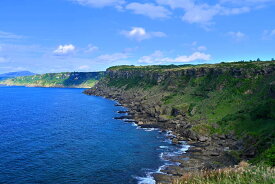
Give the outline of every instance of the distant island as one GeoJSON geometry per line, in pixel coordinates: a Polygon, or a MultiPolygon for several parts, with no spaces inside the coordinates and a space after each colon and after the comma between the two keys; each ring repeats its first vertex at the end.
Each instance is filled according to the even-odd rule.
{"type": "Polygon", "coordinates": [[[4,80],[0,80],[0,84],[4,85],[13,86],[17,86],[38,87],[60,87],[81,88],[89,88],[94,86],[98,80],[104,76],[104,72],[63,72],[61,73],[52,73],[32,75],[13,78],[9,78],[4,80]]]}
{"type": "Polygon", "coordinates": [[[1,74],[0,75],[0,80],[5,80],[5,79],[18,77],[25,76],[29,76],[34,75],[36,74],[28,71],[19,71],[17,72],[12,72],[1,74]]]}

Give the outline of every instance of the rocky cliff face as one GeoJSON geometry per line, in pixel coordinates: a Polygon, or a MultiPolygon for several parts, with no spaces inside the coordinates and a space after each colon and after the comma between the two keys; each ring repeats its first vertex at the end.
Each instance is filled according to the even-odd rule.
{"type": "Polygon", "coordinates": [[[145,79],[154,83],[160,83],[170,78],[178,78],[183,76],[186,77],[200,77],[208,75],[212,75],[216,76],[227,73],[229,75],[233,77],[240,78],[240,77],[245,78],[251,78],[256,76],[273,74],[274,70],[274,65],[270,63],[266,63],[259,66],[247,66],[247,68],[236,64],[236,66],[232,65],[209,65],[197,67],[189,67],[191,66],[180,68],[160,70],[144,70],[137,68],[115,70],[117,69],[107,69],[107,74],[110,78],[115,79],[126,79],[141,78],[145,79]]]}
{"type": "MultiPolygon", "coordinates": [[[[100,96],[116,100],[130,110],[130,114],[140,127],[156,127],[166,130],[170,130],[174,132],[176,136],[172,141],[175,143],[182,141],[187,141],[194,146],[189,151],[189,162],[178,160],[181,164],[180,169],[186,169],[192,167],[193,169],[212,168],[216,168],[235,164],[242,159],[250,159],[261,154],[259,149],[272,147],[274,141],[267,143],[263,143],[265,139],[274,140],[274,132],[272,135],[272,129],[274,130],[275,117],[272,110],[275,104],[274,100],[275,68],[274,62],[263,62],[261,63],[239,63],[182,67],[168,68],[123,66],[125,67],[113,67],[107,70],[106,75],[101,81],[92,88],[85,91],[86,94],[100,96]],[[250,130],[248,127],[252,127],[261,131],[250,130]],[[253,138],[252,134],[259,134],[253,138]],[[266,116],[261,113],[270,114],[266,116]],[[264,122],[266,125],[259,125],[264,122]],[[253,116],[258,113],[257,117],[253,116]]],[[[168,171],[177,176],[178,170],[168,171]]]]}

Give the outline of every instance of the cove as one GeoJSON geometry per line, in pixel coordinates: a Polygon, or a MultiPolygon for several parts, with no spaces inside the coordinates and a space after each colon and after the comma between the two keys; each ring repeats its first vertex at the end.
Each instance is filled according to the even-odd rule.
{"type": "Polygon", "coordinates": [[[148,177],[148,173],[155,171],[166,162],[159,157],[165,152],[172,152],[178,149],[170,144],[164,134],[158,131],[147,131],[138,128],[132,124],[124,122],[120,120],[115,120],[114,117],[118,116],[117,111],[126,110],[122,107],[113,106],[116,102],[99,97],[89,96],[82,94],[83,89],[43,88],[9,87],[0,87],[0,113],[1,117],[0,126],[0,179],[1,183],[18,184],[33,183],[62,184],[74,183],[91,184],[106,184],[117,183],[121,184],[142,183],[152,183],[153,181],[148,177]]]}

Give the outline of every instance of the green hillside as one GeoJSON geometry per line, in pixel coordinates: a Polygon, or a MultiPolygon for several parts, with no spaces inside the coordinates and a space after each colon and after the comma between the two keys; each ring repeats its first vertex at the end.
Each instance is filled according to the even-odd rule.
{"type": "Polygon", "coordinates": [[[8,85],[13,86],[19,86],[40,87],[67,87],[84,88],[88,88],[94,86],[99,79],[103,76],[104,76],[104,72],[65,72],[61,73],[50,73],[39,75],[27,76],[14,78],[1,81],[0,80],[0,84],[8,85]]]}
{"type": "MultiPolygon", "coordinates": [[[[267,62],[245,62],[225,63],[209,65],[199,65],[193,66],[187,65],[177,66],[173,65],[167,66],[118,66],[109,68],[106,77],[100,81],[95,90],[91,89],[89,93],[102,94],[108,96],[110,93],[113,98],[111,90],[116,90],[124,96],[132,97],[131,100],[142,104],[144,113],[163,121],[163,119],[174,120],[172,119],[187,120],[192,123],[192,130],[200,135],[210,136],[216,134],[225,134],[234,132],[245,143],[246,147],[241,151],[250,153],[253,162],[263,161],[271,165],[275,165],[275,76],[275,61],[267,62]],[[106,85],[108,89],[104,88],[106,85]]],[[[236,157],[242,155],[242,152],[234,153],[236,157]]]]}

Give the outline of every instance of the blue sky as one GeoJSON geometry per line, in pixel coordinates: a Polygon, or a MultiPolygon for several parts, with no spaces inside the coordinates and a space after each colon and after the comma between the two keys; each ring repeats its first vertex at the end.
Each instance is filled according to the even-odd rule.
{"type": "Polygon", "coordinates": [[[41,1],[33,0],[0,0],[0,73],[14,71],[27,70],[38,73],[70,71],[95,71],[104,70],[109,66],[125,64],[141,65],[164,64],[183,64],[212,63],[255,59],[259,58],[269,60],[275,56],[275,0],[160,0],[45,0],[41,1]]]}

